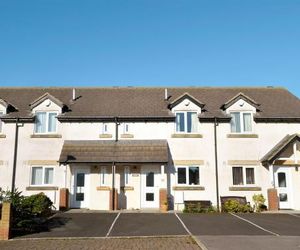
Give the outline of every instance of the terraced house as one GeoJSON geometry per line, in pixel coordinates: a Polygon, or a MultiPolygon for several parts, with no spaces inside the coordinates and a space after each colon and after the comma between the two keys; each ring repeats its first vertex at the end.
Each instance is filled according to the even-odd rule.
{"type": "Polygon", "coordinates": [[[213,205],[217,205],[221,196],[245,196],[251,203],[253,194],[260,193],[269,198],[272,207],[278,203],[280,209],[300,209],[300,146],[298,133],[300,128],[300,100],[285,89],[281,88],[75,88],[0,88],[0,112],[1,116],[0,135],[0,186],[4,189],[15,187],[26,195],[43,192],[54,202],[56,208],[63,207],[84,208],[100,210],[123,209],[158,209],[168,200],[169,209],[182,210],[186,200],[211,201],[213,205]]]}

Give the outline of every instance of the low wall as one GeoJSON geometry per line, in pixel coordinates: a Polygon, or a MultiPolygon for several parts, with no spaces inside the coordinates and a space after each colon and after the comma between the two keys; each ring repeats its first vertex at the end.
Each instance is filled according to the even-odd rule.
{"type": "Polygon", "coordinates": [[[2,210],[0,224],[0,240],[7,240],[10,238],[10,234],[11,216],[11,204],[7,202],[4,202],[2,205],[2,210]]]}

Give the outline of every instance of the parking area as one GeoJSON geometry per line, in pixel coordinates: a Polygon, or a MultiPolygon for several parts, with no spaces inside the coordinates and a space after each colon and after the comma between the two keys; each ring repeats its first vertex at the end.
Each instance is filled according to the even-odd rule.
{"type": "MultiPolygon", "coordinates": [[[[292,214],[216,214],[152,213],[59,213],[53,218],[49,224],[48,229],[43,232],[17,237],[16,239],[31,238],[38,238],[42,239],[51,238],[68,238],[87,237],[111,239],[130,237],[184,237],[191,236],[198,241],[199,245],[203,242],[202,249],[222,249],[225,243],[233,248],[223,248],[225,249],[239,249],[240,244],[248,244],[250,250],[254,246],[258,249],[263,246],[267,249],[299,249],[300,241],[300,215],[292,214]]],[[[248,249],[245,245],[243,249],[248,249]]]]}

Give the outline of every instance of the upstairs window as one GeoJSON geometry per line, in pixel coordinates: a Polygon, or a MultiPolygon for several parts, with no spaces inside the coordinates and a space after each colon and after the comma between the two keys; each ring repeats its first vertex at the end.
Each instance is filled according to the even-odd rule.
{"type": "Polygon", "coordinates": [[[197,112],[177,112],[176,115],[176,132],[183,133],[195,133],[197,132],[198,120],[197,112]]]}
{"type": "MultiPolygon", "coordinates": [[[[2,130],[3,126],[3,123],[1,119],[0,122],[0,135],[3,131],[2,130]]],[[[4,115],[4,112],[0,111],[0,117],[4,115]]]]}
{"type": "Polygon", "coordinates": [[[57,121],[56,116],[59,114],[56,112],[36,112],[35,127],[35,133],[55,133],[57,130],[57,121]]]}
{"type": "Polygon", "coordinates": [[[130,127],[128,123],[124,123],[123,126],[123,133],[125,134],[129,134],[130,132],[130,127]]]}
{"type": "Polygon", "coordinates": [[[252,167],[233,167],[232,170],[233,181],[233,185],[251,185],[255,184],[255,179],[254,168],[252,167]]]}
{"type": "Polygon", "coordinates": [[[108,124],[107,123],[103,123],[102,126],[102,134],[108,134],[108,124]]]}
{"type": "Polygon", "coordinates": [[[232,112],[230,113],[232,118],[231,121],[231,132],[234,133],[248,133],[252,132],[252,113],[248,112],[232,112]]]}
{"type": "Polygon", "coordinates": [[[177,184],[182,185],[198,185],[200,184],[200,180],[199,167],[197,166],[179,166],[181,167],[177,167],[177,184]]]}

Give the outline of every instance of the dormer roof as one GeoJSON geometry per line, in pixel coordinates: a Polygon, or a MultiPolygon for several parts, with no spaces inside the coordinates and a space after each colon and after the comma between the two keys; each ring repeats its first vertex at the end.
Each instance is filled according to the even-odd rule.
{"type": "Polygon", "coordinates": [[[31,108],[32,109],[36,107],[44,101],[48,99],[55,103],[57,105],[62,108],[64,105],[60,100],[56,98],[52,95],[47,92],[47,93],[44,94],[35,100],[31,103],[29,104],[31,108]]]}
{"type": "Polygon", "coordinates": [[[6,108],[7,112],[12,112],[18,110],[14,105],[10,103],[5,100],[0,98],[0,104],[4,106],[6,108]]]}
{"type": "Polygon", "coordinates": [[[259,106],[261,105],[254,100],[248,96],[241,92],[240,92],[221,106],[221,109],[225,110],[231,106],[239,100],[241,99],[248,103],[254,107],[259,111],[259,106]]]}
{"type": "Polygon", "coordinates": [[[192,102],[201,108],[202,108],[206,105],[205,104],[201,102],[193,96],[190,94],[186,92],[184,93],[174,100],[169,104],[169,108],[171,109],[176,106],[180,103],[186,99],[190,100],[192,102]]]}

